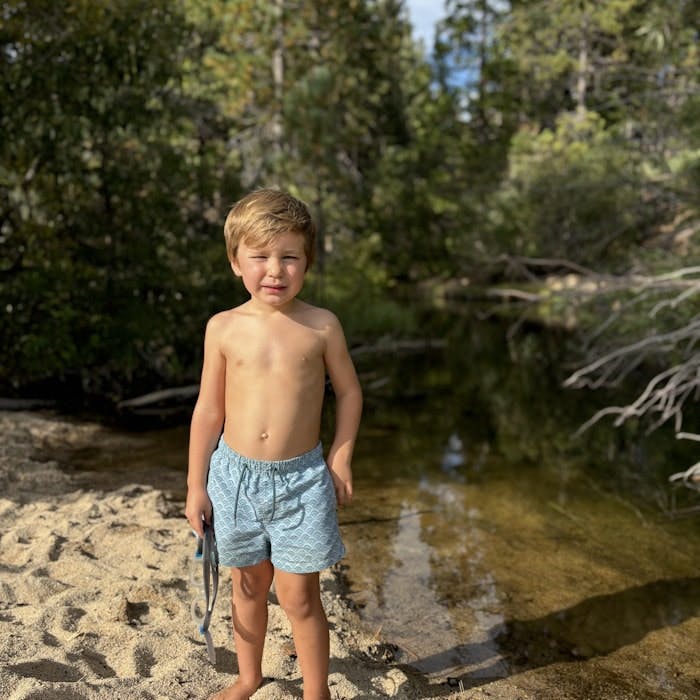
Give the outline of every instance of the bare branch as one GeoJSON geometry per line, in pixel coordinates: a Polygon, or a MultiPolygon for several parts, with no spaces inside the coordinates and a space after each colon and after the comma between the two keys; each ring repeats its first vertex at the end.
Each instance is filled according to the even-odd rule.
{"type": "MultiPolygon", "coordinates": [[[[700,354],[697,349],[700,338],[700,315],[688,302],[695,302],[700,291],[700,266],[689,266],[658,275],[631,275],[624,277],[588,278],[566,293],[573,301],[581,305],[606,297],[609,313],[589,334],[584,344],[590,360],[570,375],[564,382],[565,387],[589,387],[616,386],[629,378],[630,374],[653,359],[656,363],[670,364],[666,359],[674,356],[675,362],[652,376],[633,401],[624,406],[608,406],[597,412],[577,430],[578,436],[605,417],[614,416],[614,425],[619,426],[633,418],[648,418],[647,432],[651,432],[671,420],[677,438],[700,442],[700,433],[683,432],[683,410],[686,403],[700,398],[700,354]],[[648,318],[655,322],[646,330],[641,328],[636,338],[626,342],[617,341],[617,345],[606,351],[600,350],[602,338],[615,339],[617,327],[631,316],[638,319],[646,305],[648,318]],[[659,319],[666,312],[675,312],[664,317],[665,326],[675,322],[676,327],[663,331],[658,330],[659,319]],[[678,314],[680,307],[687,308],[690,313],[678,314]],[[592,356],[597,347],[598,356],[592,356]]],[[[631,331],[621,328],[617,333],[618,338],[629,336],[631,331]]]]}
{"type": "Polygon", "coordinates": [[[520,301],[533,302],[537,302],[541,300],[541,295],[536,293],[531,293],[516,289],[493,288],[486,291],[488,296],[497,297],[503,299],[516,299],[520,301]]]}
{"type": "Polygon", "coordinates": [[[556,258],[544,258],[521,256],[502,255],[495,259],[498,262],[505,262],[507,265],[516,267],[522,270],[529,270],[530,267],[567,269],[588,277],[595,277],[596,273],[589,269],[569,260],[556,258]]]}
{"type": "Polygon", "coordinates": [[[700,293],[700,285],[696,284],[689,287],[673,299],[669,300],[664,300],[655,305],[650,312],[650,317],[655,317],[659,311],[667,307],[674,309],[681,303],[695,294],[700,293]]]}
{"type": "Polygon", "coordinates": [[[564,381],[564,386],[568,387],[591,386],[590,377],[597,371],[604,368],[612,362],[617,362],[621,359],[630,356],[634,356],[648,348],[652,348],[659,352],[672,350],[681,341],[687,339],[694,339],[700,331],[700,317],[683,328],[668,333],[649,336],[638,341],[613,350],[573,373],[564,381]]]}

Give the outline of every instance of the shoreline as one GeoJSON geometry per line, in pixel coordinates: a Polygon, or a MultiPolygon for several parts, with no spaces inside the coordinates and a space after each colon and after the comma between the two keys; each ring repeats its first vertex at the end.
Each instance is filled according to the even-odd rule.
{"type": "MultiPolygon", "coordinates": [[[[230,632],[231,620],[227,571],[223,571],[211,628],[217,659],[215,667],[207,659],[206,646],[189,614],[192,601],[203,596],[190,579],[196,542],[183,518],[181,505],[169,499],[166,492],[137,483],[112,490],[77,488],[71,475],[48,456],[54,451],[77,449],[105,433],[103,426],[34,413],[0,413],[0,426],[4,439],[0,452],[0,521],[2,542],[0,552],[0,629],[3,641],[0,647],[0,695],[11,700],[102,698],[176,700],[204,698],[234,680],[235,658],[230,632]]],[[[387,645],[364,629],[361,621],[344,598],[341,567],[321,573],[322,596],[331,628],[330,684],[334,698],[420,697],[403,668],[380,661],[387,645]]],[[[301,682],[288,623],[272,592],[263,673],[269,680],[255,693],[256,700],[301,697],[301,682]]]]}
{"type": "MultiPolygon", "coordinates": [[[[216,652],[216,665],[209,663],[206,644],[189,612],[193,600],[203,600],[202,590],[190,581],[196,542],[184,518],[183,504],[151,483],[124,482],[124,473],[104,488],[93,488],[90,479],[99,473],[83,470],[94,446],[120,448],[130,439],[101,424],[50,413],[0,412],[0,578],[0,697],[12,700],[201,700],[235,680],[235,652],[231,638],[230,590],[227,570],[223,570],[210,628],[216,652]],[[72,471],[70,455],[83,466],[72,471]]],[[[368,628],[345,596],[347,588],[343,562],[321,573],[322,598],[330,626],[330,687],[333,700],[387,697],[421,700],[438,697],[456,700],[535,700],[543,689],[539,683],[528,683],[527,674],[496,680],[479,680],[469,688],[428,677],[401,661],[401,650],[368,628]]],[[[269,600],[269,617],[263,666],[266,682],[254,695],[253,700],[283,700],[302,697],[301,679],[288,622],[272,590],[269,600]]],[[[141,444],[137,434],[128,449],[139,450],[141,444]]]]}

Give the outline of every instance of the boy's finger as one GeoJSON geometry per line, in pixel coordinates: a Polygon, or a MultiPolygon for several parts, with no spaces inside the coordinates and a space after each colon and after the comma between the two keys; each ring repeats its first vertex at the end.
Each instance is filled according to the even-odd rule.
{"type": "Polygon", "coordinates": [[[337,500],[339,505],[345,505],[349,504],[352,499],[352,487],[346,484],[342,484],[336,491],[337,500]]]}
{"type": "Polygon", "coordinates": [[[203,529],[200,523],[189,521],[190,526],[192,530],[195,534],[201,538],[202,536],[203,538],[203,529]]]}
{"type": "Polygon", "coordinates": [[[191,524],[193,529],[201,539],[204,537],[204,528],[205,516],[202,512],[191,524]]]}

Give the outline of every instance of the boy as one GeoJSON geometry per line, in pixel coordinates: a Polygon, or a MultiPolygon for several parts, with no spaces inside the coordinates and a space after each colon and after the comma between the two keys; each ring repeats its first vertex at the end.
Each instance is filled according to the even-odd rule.
{"type": "Polygon", "coordinates": [[[329,631],[320,596],[319,572],[339,560],[344,552],[337,525],[336,504],[348,504],[352,497],[351,459],[362,408],[361,390],[339,322],[332,313],[297,299],[315,250],[315,227],[305,204],[285,193],[263,188],[244,197],[229,211],[224,228],[228,256],[235,276],[240,277],[251,298],[244,304],[213,316],[207,324],[200,391],[191,422],[186,515],[192,528],[201,536],[204,522],[213,522],[221,564],[232,567],[232,619],[239,674],[236,683],[213,696],[217,700],[238,700],[250,697],[262,683],[261,663],[267,623],[267,597],[274,575],[277,596],[291,623],[306,700],[328,698],[329,631]],[[319,441],[326,371],[336,395],[336,429],[326,464],[319,441]]]}

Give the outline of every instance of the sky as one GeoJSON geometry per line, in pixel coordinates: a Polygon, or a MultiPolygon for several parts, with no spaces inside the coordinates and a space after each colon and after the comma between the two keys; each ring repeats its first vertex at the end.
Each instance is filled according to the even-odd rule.
{"type": "Polygon", "coordinates": [[[415,39],[422,39],[427,53],[431,52],[433,43],[435,22],[442,18],[444,14],[444,0],[407,0],[406,5],[413,28],[413,32],[415,39]]]}

